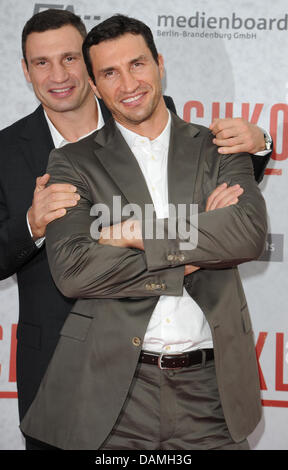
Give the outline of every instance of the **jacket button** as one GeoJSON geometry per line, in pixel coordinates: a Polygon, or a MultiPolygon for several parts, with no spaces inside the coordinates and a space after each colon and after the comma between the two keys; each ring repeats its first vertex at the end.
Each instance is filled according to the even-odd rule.
{"type": "Polygon", "coordinates": [[[174,261],[174,257],[175,258],[173,254],[169,254],[167,257],[167,260],[170,261],[174,261]]]}
{"type": "Polygon", "coordinates": [[[185,260],[185,256],[186,255],[182,254],[181,255],[180,254],[178,258],[180,262],[184,261],[185,260]]]}
{"type": "Polygon", "coordinates": [[[141,339],[138,337],[133,337],[132,342],[133,345],[138,347],[139,346],[141,345],[141,339]]]}

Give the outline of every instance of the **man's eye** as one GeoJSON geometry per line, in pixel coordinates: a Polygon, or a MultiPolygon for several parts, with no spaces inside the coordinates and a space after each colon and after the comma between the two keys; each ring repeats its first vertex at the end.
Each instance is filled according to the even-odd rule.
{"type": "Polygon", "coordinates": [[[105,78],[112,78],[114,75],[114,71],[109,71],[105,72],[105,78]]]}
{"type": "Polygon", "coordinates": [[[68,56],[70,57],[66,57],[66,62],[70,63],[74,61],[74,57],[72,56],[68,56]]]}
{"type": "Polygon", "coordinates": [[[42,61],[38,61],[37,64],[37,65],[42,66],[46,65],[47,62],[44,60],[40,60],[42,61]]]}

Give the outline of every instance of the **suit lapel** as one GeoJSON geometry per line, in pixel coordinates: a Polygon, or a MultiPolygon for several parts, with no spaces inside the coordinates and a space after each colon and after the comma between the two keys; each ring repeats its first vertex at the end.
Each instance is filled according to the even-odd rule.
{"type": "Polygon", "coordinates": [[[128,201],[128,202],[136,204],[140,206],[143,212],[145,208],[145,204],[153,204],[142,172],[135,157],[131,151],[125,140],[112,119],[111,118],[104,128],[96,134],[95,139],[97,146],[95,150],[95,154],[119,188],[128,201]]]}
{"type": "MultiPolygon", "coordinates": [[[[145,204],[153,204],[142,172],[135,157],[112,119],[111,118],[104,128],[96,134],[95,139],[96,146],[95,153],[97,157],[113,179],[129,202],[138,204],[143,212],[145,204]]],[[[189,205],[194,202],[194,195],[197,172],[199,163],[200,151],[202,139],[195,138],[199,132],[197,128],[183,121],[172,113],[172,119],[170,141],[168,159],[168,187],[169,203],[176,205],[183,204],[189,205]]]]}
{"type": "Polygon", "coordinates": [[[47,122],[45,118],[42,106],[39,106],[33,114],[31,114],[20,136],[22,143],[22,150],[28,165],[29,166],[34,177],[42,175],[46,172],[49,154],[54,147],[53,141],[49,129],[47,122]]]}
{"type": "Polygon", "coordinates": [[[168,159],[168,191],[169,203],[174,205],[183,204],[189,205],[194,202],[194,193],[197,173],[199,162],[201,143],[201,139],[195,138],[200,131],[192,125],[185,122],[172,114],[172,120],[170,140],[168,159]]]}

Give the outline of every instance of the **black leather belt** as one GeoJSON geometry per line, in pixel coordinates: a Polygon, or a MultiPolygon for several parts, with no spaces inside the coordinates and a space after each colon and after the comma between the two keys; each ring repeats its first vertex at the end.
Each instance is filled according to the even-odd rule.
{"type": "Polygon", "coordinates": [[[153,353],[142,351],[141,352],[139,360],[140,362],[158,366],[161,369],[178,369],[184,367],[188,367],[192,365],[201,364],[214,359],[214,352],[212,348],[204,349],[192,351],[186,353],[178,354],[169,354],[171,355],[153,353]]]}

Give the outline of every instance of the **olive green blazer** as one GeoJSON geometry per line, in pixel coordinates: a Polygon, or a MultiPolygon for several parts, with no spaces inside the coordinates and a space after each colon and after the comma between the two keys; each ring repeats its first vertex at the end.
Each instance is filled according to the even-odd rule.
{"type": "MultiPolygon", "coordinates": [[[[81,198],[77,206],[69,209],[66,215],[48,225],[46,242],[50,268],[56,285],[64,295],[78,299],[64,325],[56,350],[34,401],[21,424],[21,429],[25,434],[63,449],[98,449],[115,424],[128,393],[138,360],[147,325],[160,295],[181,296],[184,282],[187,290],[203,311],[211,328],[214,346],[216,371],[221,401],[229,431],[235,441],[240,441],[253,431],[260,418],[261,410],[258,372],[252,327],[245,297],[237,268],[238,264],[258,258],[264,247],[267,227],[265,203],[254,179],[251,159],[248,154],[219,156],[210,131],[203,127],[185,122],[172,114],[172,122],[168,163],[168,182],[169,202],[173,204],[198,204],[199,217],[185,218],[186,226],[196,228],[198,238],[197,247],[181,249],[188,235],[183,233],[183,224],[177,219],[176,237],[170,238],[166,219],[162,239],[151,238],[144,240],[145,251],[100,245],[91,235],[91,224],[97,220],[93,205],[101,203],[113,209],[113,196],[119,196],[122,204],[137,204],[144,212],[145,204],[152,204],[144,178],[135,158],[112,119],[102,129],[77,143],[52,151],[47,172],[51,174],[51,183],[68,182],[77,186],[81,198]],[[239,183],[245,189],[238,204],[205,213],[205,204],[208,196],[215,187],[224,182],[231,184],[239,183]],[[184,277],[184,264],[192,264],[202,267],[197,272],[184,277]]],[[[118,222],[111,218],[107,223],[118,222]]]]}

